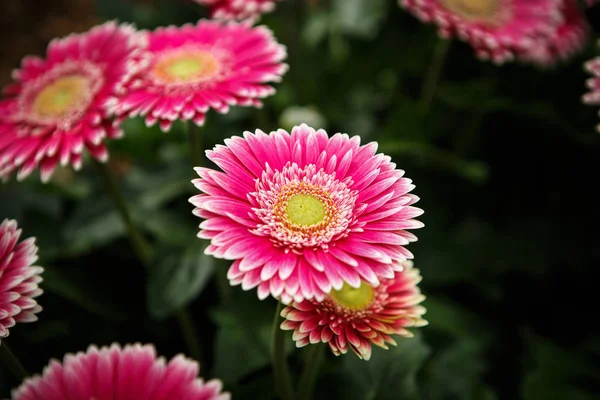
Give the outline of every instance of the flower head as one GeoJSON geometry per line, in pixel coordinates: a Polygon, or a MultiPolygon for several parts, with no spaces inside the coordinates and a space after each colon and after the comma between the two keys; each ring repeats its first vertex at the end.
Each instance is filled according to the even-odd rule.
{"type": "Polygon", "coordinates": [[[274,11],[276,0],[194,0],[198,3],[211,7],[211,14],[213,18],[227,20],[235,20],[258,19],[259,15],[274,11]]]}
{"type": "Polygon", "coordinates": [[[540,38],[535,45],[523,51],[518,57],[522,61],[530,62],[543,67],[554,65],[557,61],[568,59],[583,48],[587,43],[590,27],[581,7],[578,0],[563,0],[560,7],[562,15],[562,21],[554,32],[549,36],[540,38]]]}
{"type": "Polygon", "coordinates": [[[380,278],[394,278],[394,272],[403,269],[398,262],[413,256],[404,246],[418,238],[405,230],[423,227],[414,218],[422,214],[422,210],[412,206],[419,198],[408,193],[415,187],[386,155],[376,154],[377,143],[360,145],[360,137],[338,133],[330,138],[324,130],[315,130],[303,124],[293,129],[291,134],[281,129],[268,135],[259,130],[226,140],[224,145],[207,152],[207,156],[225,172],[220,172],[205,168],[195,168],[201,178],[192,181],[202,193],[189,199],[196,207],[194,214],[204,219],[198,236],[212,241],[205,252],[220,258],[235,260],[228,272],[230,283],[246,290],[258,287],[258,295],[262,300],[270,294],[286,303],[314,298],[321,300],[333,289],[339,290],[346,284],[358,288],[363,280],[374,286],[380,285],[380,278]]]}
{"type": "MultiPolygon", "coordinates": [[[[593,75],[593,77],[587,80],[586,84],[590,91],[584,95],[582,99],[584,103],[592,105],[600,105],[600,57],[596,57],[585,64],[585,69],[593,75]]],[[[596,127],[597,131],[600,132],[600,123],[596,127]]]]}
{"type": "Polygon", "coordinates": [[[49,179],[58,163],[62,165],[70,164],[76,169],[80,168],[84,149],[100,161],[106,161],[108,154],[103,141],[120,137],[122,133],[110,118],[106,103],[122,94],[123,85],[143,62],[141,58],[143,43],[132,26],[108,22],[85,33],[71,35],[65,38],[53,40],[48,46],[46,59],[27,57],[23,60],[21,68],[13,73],[16,82],[3,90],[7,98],[0,100],[0,177],[7,179],[13,171],[18,171],[17,179],[24,179],[39,165],[42,182],[49,179]]]}
{"type": "Polygon", "coordinates": [[[285,47],[277,43],[268,29],[264,27],[253,27],[247,23],[226,23],[202,19],[195,25],[159,28],[153,32],[144,32],[149,44],[150,62],[146,68],[138,74],[129,87],[129,92],[123,100],[113,103],[113,110],[123,118],[138,115],[145,116],[148,126],[158,122],[163,130],[168,130],[175,119],[192,120],[200,126],[204,123],[205,115],[211,108],[223,113],[228,112],[230,106],[235,105],[261,107],[261,98],[274,94],[275,90],[269,83],[280,81],[287,68],[287,64],[281,62],[286,56],[285,47]]]}
{"type": "Polygon", "coordinates": [[[400,0],[400,4],[418,18],[425,22],[432,22],[438,25],[440,35],[447,38],[455,36],[471,45],[479,57],[483,59],[490,59],[494,62],[501,63],[512,60],[516,53],[521,53],[535,46],[537,38],[552,34],[560,22],[559,4],[561,0],[400,0]]]}
{"type": "Polygon", "coordinates": [[[383,348],[388,349],[387,344],[396,345],[395,341],[390,335],[409,337],[414,336],[405,328],[425,326],[427,322],[422,317],[426,310],[418,304],[425,300],[417,285],[422,280],[418,270],[412,268],[412,261],[404,261],[402,271],[396,271],[392,279],[382,279],[380,285],[375,287],[363,281],[357,289],[346,284],[339,290],[333,290],[323,301],[307,300],[292,303],[282,310],[281,316],[286,319],[281,325],[281,329],[294,330],[293,339],[298,347],[321,342],[328,344],[335,355],[345,354],[349,348],[361,358],[367,360],[371,357],[371,343],[383,348]]]}
{"type": "Polygon", "coordinates": [[[32,322],[38,320],[35,314],[43,310],[34,299],[44,292],[37,286],[42,280],[40,274],[44,271],[40,266],[31,266],[37,259],[37,248],[35,244],[35,238],[29,238],[20,242],[21,229],[17,229],[17,221],[5,219],[0,225],[0,339],[9,335],[8,329],[14,326],[16,322],[32,322]]]}
{"type": "Polygon", "coordinates": [[[218,379],[205,382],[197,377],[199,370],[199,364],[180,355],[167,362],[163,357],[157,358],[156,351],[152,345],[127,345],[123,348],[114,344],[109,347],[98,348],[90,345],[86,353],[82,352],[65,356],[62,363],[53,359],[41,376],[30,377],[17,389],[13,392],[13,400],[50,400],[54,399],[87,400],[93,399],[112,400],[122,399],[133,400],[149,400],[153,399],[174,400],[230,400],[229,393],[221,393],[222,384],[218,379]]]}

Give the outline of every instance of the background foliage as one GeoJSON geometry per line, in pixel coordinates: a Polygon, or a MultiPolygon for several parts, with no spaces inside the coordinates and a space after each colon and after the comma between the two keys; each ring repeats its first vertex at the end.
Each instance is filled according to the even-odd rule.
{"type": "MultiPolygon", "coordinates": [[[[418,232],[419,241],[411,247],[424,278],[422,283],[430,325],[389,352],[376,351],[368,364],[351,355],[337,358],[327,353],[314,398],[465,400],[522,399],[531,400],[596,400],[600,393],[600,340],[595,322],[597,283],[591,275],[600,260],[598,199],[594,195],[600,173],[600,139],[594,131],[596,111],[579,103],[586,77],[581,64],[597,52],[592,42],[580,57],[549,71],[518,65],[495,66],[477,61],[468,46],[453,42],[431,109],[424,114],[418,100],[437,40],[433,27],[424,26],[398,7],[395,0],[287,0],[262,20],[288,48],[290,70],[262,110],[236,108],[226,115],[210,114],[203,132],[207,148],[245,130],[287,128],[301,122],[362,136],[365,142],[375,140],[415,182],[426,227],[418,232]]],[[[40,372],[50,358],[86,349],[89,344],[151,342],[166,356],[187,351],[173,314],[182,304],[189,304],[203,346],[202,375],[221,378],[236,399],[274,399],[269,361],[269,330],[275,305],[273,300],[259,301],[254,293],[231,287],[220,301],[217,286],[225,287],[226,263],[206,257],[195,235],[198,221],[186,199],[194,193],[186,139],[181,124],[166,134],[132,119],[125,124],[126,138],[110,144],[111,166],[145,234],[154,241],[157,261],[147,273],[132,254],[123,225],[104,191],[92,163],[86,163],[81,174],[61,169],[47,186],[35,179],[0,186],[0,217],[18,218],[26,237],[37,236],[44,273],[43,312],[38,323],[13,327],[8,341],[30,371],[40,372]]],[[[2,70],[25,49],[41,54],[50,31],[63,36],[75,21],[91,24],[112,18],[134,22],[141,28],[192,22],[205,15],[203,8],[187,1],[144,1],[98,0],[95,8],[78,1],[42,2],[31,0],[12,19],[3,25],[6,50],[2,70]],[[27,42],[32,31],[41,34],[27,42]]],[[[18,384],[6,370],[0,368],[0,398],[18,384]]],[[[307,350],[296,351],[289,361],[297,377],[307,350]]],[[[600,26],[600,8],[587,12],[593,25],[600,26]]]]}

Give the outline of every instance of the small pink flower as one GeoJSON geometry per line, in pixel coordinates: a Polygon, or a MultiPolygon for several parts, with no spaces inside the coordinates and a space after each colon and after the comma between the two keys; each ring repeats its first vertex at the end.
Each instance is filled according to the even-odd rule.
{"type": "Polygon", "coordinates": [[[22,180],[39,165],[42,181],[48,181],[58,163],[62,165],[70,164],[76,169],[81,168],[82,154],[85,149],[99,161],[107,161],[108,153],[103,141],[120,137],[123,133],[111,119],[106,105],[110,100],[122,94],[123,85],[140,65],[143,44],[133,27],[109,22],[81,34],[74,34],[62,39],[55,39],[48,46],[46,58],[30,57],[23,58],[22,67],[13,74],[16,82],[3,90],[7,98],[0,101],[0,177],[7,179],[13,171],[18,170],[17,179],[22,180]]]}
{"type": "MultiPolygon", "coordinates": [[[[600,57],[597,57],[585,63],[585,69],[593,75],[593,77],[587,80],[586,84],[590,91],[584,95],[582,99],[584,103],[592,105],[600,105],[600,57]]],[[[600,132],[600,123],[596,127],[597,131],[600,132]]]]}
{"type": "Polygon", "coordinates": [[[189,200],[195,207],[194,214],[204,219],[198,237],[211,240],[205,252],[219,258],[235,260],[228,272],[230,283],[247,291],[258,286],[258,297],[263,300],[270,294],[285,303],[315,298],[320,301],[333,289],[340,290],[345,283],[358,288],[363,280],[376,287],[381,278],[391,279],[402,267],[398,262],[413,256],[404,246],[418,239],[406,229],[421,228],[423,224],[413,219],[424,212],[412,206],[419,198],[409,193],[414,187],[387,155],[376,154],[377,146],[375,142],[360,146],[360,137],[338,133],[330,138],[324,130],[316,131],[304,124],[293,129],[291,134],[281,129],[268,135],[258,129],[256,133],[244,132],[244,138],[236,137],[225,140],[225,144],[207,152],[207,156],[225,172],[220,172],[205,168],[195,168],[201,178],[192,182],[203,193],[189,200]]]}
{"type": "Polygon", "coordinates": [[[590,29],[588,22],[579,4],[579,0],[563,0],[560,9],[562,16],[562,22],[557,28],[554,33],[546,37],[539,39],[536,45],[526,50],[517,57],[522,61],[530,62],[545,67],[554,65],[558,60],[565,60],[582,50],[587,43],[590,29]]]}
{"type": "Polygon", "coordinates": [[[122,118],[139,115],[145,116],[147,125],[153,125],[158,121],[163,130],[169,130],[174,120],[192,120],[200,126],[204,123],[206,113],[212,108],[222,113],[227,113],[231,105],[262,107],[260,99],[276,93],[270,83],[279,81],[288,68],[282,61],[286,56],[285,47],[277,43],[266,27],[253,27],[247,23],[226,23],[202,19],[197,25],[185,25],[181,27],[167,27],[144,33],[149,43],[150,63],[129,86],[129,92],[124,99],[113,103],[112,108],[122,118]]]}
{"type": "Polygon", "coordinates": [[[198,377],[199,365],[179,354],[167,363],[163,357],[157,358],[154,346],[137,344],[120,347],[117,343],[109,347],[98,348],[92,345],[88,349],[86,353],[69,354],[64,357],[62,364],[58,361],[54,360],[46,367],[42,375],[27,379],[20,387],[13,392],[13,400],[116,400],[120,399],[133,400],[230,400],[229,393],[221,393],[222,383],[218,380],[204,381],[198,377]]]}
{"type": "Polygon", "coordinates": [[[428,324],[422,317],[426,310],[420,304],[425,298],[421,293],[417,285],[422,279],[417,269],[413,269],[412,261],[406,261],[402,263],[404,270],[395,272],[393,279],[382,279],[379,286],[374,287],[363,281],[357,289],[345,284],[340,290],[334,290],[321,302],[313,300],[305,300],[301,302],[294,302],[282,310],[281,316],[286,319],[281,325],[281,329],[294,330],[293,339],[298,347],[321,342],[328,344],[335,355],[345,354],[349,348],[357,354],[359,358],[369,360],[371,355],[371,343],[388,350],[387,344],[396,345],[395,341],[390,335],[409,337],[414,336],[406,327],[420,327],[428,324]]]}
{"type": "Polygon", "coordinates": [[[536,39],[552,34],[561,21],[559,5],[562,0],[400,0],[400,4],[422,21],[434,23],[438,26],[440,35],[445,38],[456,37],[470,44],[474,49],[478,57],[491,60],[496,63],[502,63],[514,59],[516,53],[524,52],[536,45],[536,39]]]}
{"type": "Polygon", "coordinates": [[[43,310],[34,299],[44,292],[37,286],[42,280],[40,274],[44,271],[40,266],[31,266],[37,259],[37,248],[35,244],[35,238],[31,238],[18,242],[21,232],[17,227],[16,221],[5,219],[0,225],[0,339],[9,335],[8,329],[18,322],[32,322],[38,320],[35,314],[43,310]]]}
{"type": "Polygon", "coordinates": [[[195,0],[197,3],[211,7],[211,14],[213,18],[227,20],[239,20],[252,19],[256,20],[262,14],[268,13],[274,10],[276,1],[279,0],[195,0]]]}

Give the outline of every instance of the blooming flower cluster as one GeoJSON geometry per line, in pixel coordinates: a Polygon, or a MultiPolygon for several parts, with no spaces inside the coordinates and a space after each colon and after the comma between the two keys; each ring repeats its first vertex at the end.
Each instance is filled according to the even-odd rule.
{"type": "Polygon", "coordinates": [[[418,238],[407,230],[423,227],[416,219],[424,211],[413,206],[419,198],[409,192],[415,187],[386,155],[376,153],[377,143],[361,145],[360,137],[337,133],[330,138],[324,130],[316,130],[304,124],[294,128],[291,133],[281,130],[267,134],[259,130],[225,140],[225,146],[218,146],[206,154],[223,172],[205,168],[195,168],[200,177],[192,182],[202,193],[189,199],[195,207],[194,214],[204,219],[198,236],[211,241],[205,253],[234,261],[228,272],[230,283],[246,290],[256,288],[259,298],[264,299],[270,295],[291,306],[282,313],[290,322],[283,325],[284,329],[296,329],[294,337],[301,346],[318,339],[329,343],[335,354],[345,353],[349,347],[366,360],[370,354],[369,341],[381,346],[393,342],[389,334],[407,334],[404,327],[422,325],[423,308],[416,306],[422,299],[416,286],[421,277],[406,260],[413,257],[405,246],[418,238]]]}
{"type": "Polygon", "coordinates": [[[160,399],[169,400],[230,400],[230,394],[221,392],[222,382],[218,380],[205,381],[197,377],[199,370],[199,364],[180,355],[167,362],[163,357],[157,358],[156,351],[153,346],[136,344],[122,347],[114,343],[111,347],[98,348],[91,345],[86,353],[80,353],[65,356],[62,363],[53,360],[41,375],[27,379],[13,394],[13,400],[51,400],[55,399],[88,400],[92,399],[115,400],[119,399],[138,400],[160,399]]]}
{"type": "Polygon", "coordinates": [[[44,271],[40,266],[33,266],[37,259],[37,248],[35,244],[35,238],[29,238],[19,242],[21,231],[14,220],[4,220],[0,225],[0,347],[2,339],[9,335],[8,329],[14,326],[16,322],[32,322],[37,320],[36,313],[40,312],[41,308],[34,299],[44,292],[37,286],[42,280],[40,274],[44,271]]]}
{"type": "Polygon", "coordinates": [[[261,106],[260,99],[275,93],[269,83],[278,81],[288,66],[282,62],[286,55],[285,48],[277,43],[266,27],[253,27],[248,23],[227,23],[200,20],[196,25],[160,28],[153,32],[137,31],[131,26],[109,22],[83,33],[52,41],[48,47],[46,58],[28,57],[23,60],[22,67],[14,73],[15,83],[4,89],[5,98],[0,101],[0,178],[7,179],[16,171],[18,180],[24,179],[39,166],[42,181],[48,181],[57,165],[72,165],[76,170],[81,167],[84,150],[101,163],[109,159],[104,140],[121,137],[120,122],[127,117],[143,115],[149,125],[157,122],[167,131],[175,119],[191,120],[201,125],[209,108],[225,113],[232,105],[261,106]]]}
{"type": "Polygon", "coordinates": [[[212,17],[217,19],[232,20],[258,19],[260,15],[274,11],[276,0],[193,0],[200,4],[210,7],[212,17]]]}
{"type": "Polygon", "coordinates": [[[445,38],[456,37],[469,43],[481,59],[489,59],[496,63],[517,60],[543,66],[549,66],[578,52],[587,42],[589,27],[578,0],[400,0],[400,4],[422,21],[434,23],[438,25],[440,35],[445,38]]]}

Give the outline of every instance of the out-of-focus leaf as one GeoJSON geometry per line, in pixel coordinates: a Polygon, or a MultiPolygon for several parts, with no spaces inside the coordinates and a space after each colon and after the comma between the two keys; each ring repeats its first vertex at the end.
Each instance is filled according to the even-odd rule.
{"type": "Polygon", "coordinates": [[[365,38],[371,38],[377,35],[381,21],[385,15],[387,2],[384,0],[372,0],[368,1],[358,0],[334,0],[333,5],[332,19],[331,23],[335,24],[344,33],[365,38]]]}
{"type": "Polygon", "coordinates": [[[99,293],[94,290],[95,285],[85,273],[85,271],[76,272],[71,270],[67,273],[56,267],[46,265],[42,274],[43,280],[41,287],[46,290],[50,291],[97,315],[103,316],[115,320],[121,320],[125,318],[123,314],[110,304],[106,303],[107,295],[110,291],[109,287],[104,293],[99,293]]]}
{"type": "Polygon", "coordinates": [[[295,126],[305,123],[316,129],[326,129],[327,120],[313,107],[307,107],[293,106],[284,110],[280,117],[279,122],[283,129],[290,131],[295,126]]]}
{"type": "Polygon", "coordinates": [[[330,15],[327,13],[321,12],[312,14],[305,25],[302,34],[302,38],[304,42],[310,47],[314,47],[324,40],[327,36],[329,32],[330,26],[330,15]]]}
{"type": "Polygon", "coordinates": [[[496,93],[497,82],[493,78],[487,77],[477,79],[464,82],[443,82],[438,86],[436,94],[437,98],[447,104],[459,110],[474,111],[493,111],[510,106],[514,102],[510,99],[505,97],[499,97],[496,93]]]}
{"type": "Polygon", "coordinates": [[[466,160],[452,153],[424,143],[400,140],[386,140],[381,143],[380,150],[386,153],[396,155],[409,155],[421,158],[421,162],[425,165],[451,172],[475,184],[481,185],[487,181],[489,173],[489,169],[487,165],[480,161],[472,161],[466,160]]]}
{"type": "Polygon", "coordinates": [[[487,386],[482,383],[482,376],[487,370],[486,356],[485,352],[486,346],[474,339],[463,338],[444,348],[438,353],[434,355],[424,370],[422,379],[425,396],[428,400],[444,400],[449,398],[460,400],[473,400],[496,399],[495,395],[487,386]]]}
{"type": "MultiPolygon", "coordinates": [[[[254,291],[248,292],[240,290],[231,291],[233,298],[227,305],[215,310],[211,313],[212,318],[218,326],[215,348],[215,363],[212,375],[217,376],[225,382],[236,382],[241,378],[250,373],[268,365],[270,361],[271,330],[275,304],[267,301],[258,302],[254,291]]],[[[286,340],[287,346],[286,351],[290,351],[293,343],[291,339],[286,340]]]]}
{"type": "Polygon", "coordinates": [[[162,319],[171,315],[186,305],[198,296],[206,286],[214,271],[214,259],[204,254],[205,247],[197,243],[187,248],[182,254],[168,251],[158,257],[149,274],[147,293],[149,313],[157,319],[162,319]]]}
{"type": "Polygon", "coordinates": [[[398,339],[398,346],[385,350],[374,346],[371,359],[367,361],[361,360],[353,354],[348,354],[342,357],[344,384],[340,389],[339,398],[386,400],[420,400],[419,390],[417,386],[416,375],[430,353],[429,347],[423,342],[420,335],[416,335],[413,339],[398,339]]]}
{"type": "Polygon", "coordinates": [[[65,243],[67,247],[65,252],[71,255],[75,255],[84,253],[94,248],[107,244],[113,240],[125,234],[125,228],[121,219],[116,210],[110,202],[108,198],[89,199],[79,205],[73,214],[63,227],[62,231],[65,243]]]}
{"type": "Polygon", "coordinates": [[[600,375],[600,369],[583,360],[580,353],[563,349],[540,337],[529,333],[525,336],[528,347],[529,359],[525,361],[534,365],[533,369],[526,375],[522,387],[522,395],[525,400],[594,400],[598,397],[587,392],[581,383],[586,381],[591,382],[597,382],[600,375]]]}

